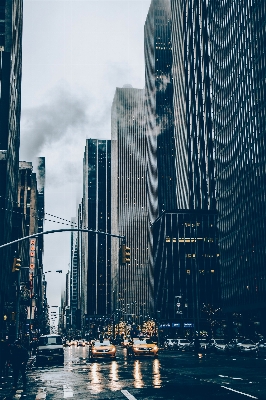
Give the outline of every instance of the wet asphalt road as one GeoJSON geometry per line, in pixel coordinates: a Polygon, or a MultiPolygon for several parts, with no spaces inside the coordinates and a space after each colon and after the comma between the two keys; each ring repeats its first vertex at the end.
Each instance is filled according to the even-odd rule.
{"type": "Polygon", "coordinates": [[[26,392],[21,391],[23,387],[15,392],[11,392],[12,382],[11,377],[0,381],[0,399],[17,399],[42,400],[74,398],[79,400],[92,399],[98,400],[117,399],[142,400],[149,399],[154,400],[165,399],[192,400],[215,399],[236,400],[255,399],[266,400],[266,360],[262,358],[210,354],[200,359],[192,353],[183,353],[167,351],[161,351],[157,360],[152,357],[145,357],[133,360],[127,359],[125,350],[118,347],[116,360],[104,360],[89,362],[87,358],[88,347],[73,347],[65,348],[65,362],[64,367],[54,366],[33,368],[28,371],[28,386],[26,392]]]}

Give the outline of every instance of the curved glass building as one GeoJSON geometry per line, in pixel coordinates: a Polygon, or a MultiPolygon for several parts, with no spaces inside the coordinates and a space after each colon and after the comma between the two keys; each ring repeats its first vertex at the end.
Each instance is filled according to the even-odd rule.
{"type": "Polygon", "coordinates": [[[266,271],[265,267],[266,249],[266,180],[265,91],[265,76],[266,60],[265,47],[266,31],[265,27],[266,13],[266,4],[264,0],[245,0],[239,1],[217,0],[210,2],[210,16],[213,126],[215,141],[217,204],[219,215],[218,225],[220,238],[222,298],[225,312],[242,312],[247,316],[245,325],[250,325],[250,319],[266,328],[264,320],[266,304],[266,271]]]}

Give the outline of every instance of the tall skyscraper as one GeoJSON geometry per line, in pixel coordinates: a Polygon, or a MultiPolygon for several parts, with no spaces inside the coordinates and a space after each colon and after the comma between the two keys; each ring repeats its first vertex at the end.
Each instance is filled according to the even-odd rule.
{"type": "Polygon", "coordinates": [[[215,144],[217,197],[217,207],[219,215],[218,227],[220,236],[219,241],[221,257],[221,278],[223,307],[225,311],[240,313],[246,316],[243,322],[246,326],[250,326],[250,318],[266,331],[265,321],[266,299],[266,271],[265,267],[266,249],[266,221],[265,216],[266,182],[265,97],[265,68],[266,64],[265,43],[265,30],[266,4],[264,0],[253,1],[247,0],[234,2],[217,0],[210,2],[211,61],[212,83],[212,107],[215,144]]]}
{"type": "Polygon", "coordinates": [[[148,193],[148,203],[149,217],[151,224],[165,209],[173,209],[177,208],[176,195],[177,184],[176,179],[176,150],[174,134],[173,93],[172,64],[171,25],[171,13],[170,0],[152,0],[145,23],[144,34],[145,58],[145,84],[147,127],[148,173],[147,175],[148,193]]]}
{"type": "MultiPolygon", "coordinates": [[[[81,300],[82,296],[81,287],[82,280],[81,269],[82,264],[81,249],[81,242],[82,236],[80,232],[73,231],[71,234],[71,252],[70,275],[70,294],[69,298],[70,312],[71,327],[75,330],[81,330],[81,300]]],[[[71,218],[71,227],[76,228],[81,227],[81,206],[80,204],[77,211],[77,215],[75,218],[71,218]]]]}
{"type": "MultiPolygon", "coordinates": [[[[0,5],[0,243],[2,244],[10,241],[12,233],[12,207],[16,207],[17,201],[17,185],[19,162],[20,124],[21,96],[21,77],[22,55],[21,47],[22,41],[22,0],[1,0],[0,5]]],[[[7,300],[10,265],[10,261],[12,258],[11,247],[0,251],[0,314],[2,315],[5,300],[7,300]]],[[[2,324],[3,317],[0,318],[0,324],[2,324]]]]}
{"type": "MultiPolygon", "coordinates": [[[[83,203],[82,226],[93,230],[111,233],[111,140],[87,139],[84,155],[83,164],[83,203]]],[[[111,237],[103,234],[89,233],[82,233],[82,253],[84,256],[82,270],[82,289],[83,293],[82,298],[84,314],[91,315],[106,315],[111,313],[111,237]]]]}
{"type": "MultiPolygon", "coordinates": [[[[148,144],[148,205],[151,224],[150,237],[150,266],[155,278],[155,311],[161,311],[161,317],[170,318],[177,317],[174,306],[176,297],[185,298],[190,305],[186,310],[191,318],[195,311],[195,300],[189,288],[199,274],[200,287],[198,299],[207,300],[204,292],[207,282],[211,282],[211,289],[216,291],[218,274],[216,261],[210,266],[206,259],[202,259],[202,247],[197,244],[192,251],[185,250],[185,246],[179,243],[191,243],[194,234],[194,242],[197,243],[196,236],[216,239],[216,234],[213,233],[215,216],[215,190],[210,92],[208,34],[207,19],[207,6],[205,1],[200,2],[193,0],[179,1],[175,0],[167,1],[153,0],[146,20],[145,31],[146,88],[148,128],[147,132],[148,144]],[[197,233],[188,229],[182,232],[184,223],[197,226],[197,233]],[[158,209],[156,210],[156,195],[158,199],[158,209]],[[193,253],[193,262],[188,258],[193,253]],[[155,170],[158,176],[156,191],[156,175],[155,170]],[[167,130],[163,128],[167,120],[167,130]],[[191,274],[185,272],[184,265],[191,274]],[[164,294],[161,290],[164,285],[164,294]],[[194,263],[193,267],[187,266],[194,263]]],[[[215,246],[204,253],[217,257],[215,246]]]]}
{"type": "Polygon", "coordinates": [[[215,193],[213,141],[211,117],[210,69],[209,62],[210,55],[208,25],[207,1],[189,0],[182,1],[171,0],[172,36],[172,52],[173,56],[172,71],[174,91],[173,92],[176,150],[177,194],[177,203],[179,209],[202,210],[215,210],[215,193]]]}
{"type": "MultiPolygon", "coordinates": [[[[177,200],[176,195],[177,191],[176,170],[176,146],[174,132],[173,95],[172,62],[171,25],[171,4],[170,0],[152,0],[145,23],[144,32],[145,74],[145,111],[147,122],[146,137],[147,135],[147,203],[149,223],[152,224],[164,211],[177,208],[177,200]]],[[[154,268],[155,264],[154,255],[154,240],[152,231],[148,227],[149,270],[151,293],[151,297],[154,298],[154,268]]]]}
{"type": "Polygon", "coordinates": [[[149,311],[151,302],[147,261],[148,257],[147,244],[147,235],[148,221],[147,217],[146,160],[146,147],[144,105],[144,90],[134,88],[130,85],[126,85],[122,88],[117,88],[115,94],[112,106],[111,139],[112,145],[112,232],[126,237],[126,245],[131,248],[130,264],[121,265],[119,258],[119,242],[116,238],[112,238],[112,277],[114,294],[113,303],[113,308],[119,309],[122,315],[127,314],[138,316],[149,311]]]}

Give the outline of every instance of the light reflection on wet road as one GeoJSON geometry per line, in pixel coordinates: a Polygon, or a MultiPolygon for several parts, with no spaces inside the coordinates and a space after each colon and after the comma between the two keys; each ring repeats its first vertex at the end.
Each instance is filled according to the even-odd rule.
{"type": "Polygon", "coordinates": [[[29,373],[29,383],[27,392],[23,394],[21,390],[8,397],[4,396],[5,390],[0,390],[0,399],[15,399],[42,400],[75,398],[80,400],[91,399],[102,400],[113,399],[148,400],[155,399],[202,400],[207,398],[212,399],[243,399],[247,398],[260,399],[266,399],[266,384],[265,374],[266,360],[252,360],[238,361],[234,358],[221,357],[213,355],[205,359],[198,360],[193,354],[184,354],[162,351],[158,358],[146,357],[138,359],[127,359],[125,350],[118,347],[116,360],[102,360],[91,362],[87,359],[88,347],[73,347],[65,348],[65,362],[64,367],[53,366],[40,368],[33,368],[29,373]],[[256,362],[260,375],[256,373],[256,362]]]}

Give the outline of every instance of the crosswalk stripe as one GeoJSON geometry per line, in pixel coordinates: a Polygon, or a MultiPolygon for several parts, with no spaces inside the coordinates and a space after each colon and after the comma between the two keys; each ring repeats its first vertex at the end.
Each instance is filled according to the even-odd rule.
{"type": "Polygon", "coordinates": [[[124,396],[128,398],[130,400],[138,400],[126,390],[121,390],[121,393],[125,395],[124,396]]]}
{"type": "Polygon", "coordinates": [[[73,390],[70,386],[64,385],[63,386],[64,394],[64,398],[74,397],[72,396],[74,396],[73,391],[73,390]]]}
{"type": "Polygon", "coordinates": [[[35,399],[36,400],[46,399],[46,395],[45,388],[42,387],[40,388],[39,389],[35,399]]]}

